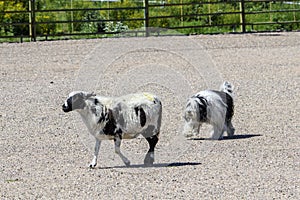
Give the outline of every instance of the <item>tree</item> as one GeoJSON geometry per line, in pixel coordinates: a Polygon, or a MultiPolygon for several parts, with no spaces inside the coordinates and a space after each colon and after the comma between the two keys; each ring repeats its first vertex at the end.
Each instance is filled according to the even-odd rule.
{"type": "Polygon", "coordinates": [[[28,35],[29,33],[29,28],[28,24],[20,24],[23,23],[28,23],[28,14],[27,14],[21,11],[25,11],[26,11],[28,7],[28,1],[20,1],[14,0],[16,1],[1,1],[0,4],[0,9],[2,12],[9,11],[19,11],[21,12],[19,12],[0,14],[0,20],[5,23],[16,23],[14,24],[9,26],[5,26],[4,25],[3,30],[0,29],[0,31],[5,31],[5,34],[22,35],[28,35]]]}

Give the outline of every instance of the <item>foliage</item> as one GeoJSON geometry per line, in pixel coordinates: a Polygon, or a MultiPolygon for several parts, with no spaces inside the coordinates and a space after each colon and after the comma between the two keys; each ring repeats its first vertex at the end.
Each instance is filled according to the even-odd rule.
{"type": "Polygon", "coordinates": [[[13,33],[13,35],[27,35],[29,27],[25,25],[17,25],[17,23],[28,23],[28,19],[27,14],[21,11],[26,11],[26,9],[28,6],[28,2],[26,1],[18,1],[14,0],[16,1],[1,1],[0,4],[0,11],[4,12],[5,11],[20,11],[19,13],[0,13],[0,18],[1,22],[5,23],[9,23],[12,25],[9,25],[3,26],[2,31],[0,26],[0,34],[3,30],[5,34],[13,33]]]}
{"type": "Polygon", "coordinates": [[[83,12],[83,21],[86,21],[83,23],[81,23],[80,30],[85,33],[97,33],[104,32],[105,24],[105,23],[101,21],[101,16],[98,11],[85,11],[87,12],[83,12]]]}
{"type": "Polygon", "coordinates": [[[106,19],[111,20],[122,22],[122,24],[127,25],[130,29],[134,29],[139,28],[143,26],[144,22],[143,17],[144,19],[144,10],[142,9],[134,9],[142,6],[142,2],[137,2],[128,0],[124,0],[122,1],[116,2],[112,2],[108,4],[104,4],[103,7],[108,9],[115,8],[127,8],[125,9],[112,10],[108,10],[104,13],[106,18],[106,19]]]}
{"type": "Polygon", "coordinates": [[[126,32],[128,30],[128,26],[123,24],[122,22],[115,22],[117,23],[111,22],[107,22],[105,25],[104,31],[105,30],[107,32],[118,32],[116,33],[122,32],[126,32]]]}
{"type": "MultiPolygon", "coordinates": [[[[115,2],[99,2],[83,0],[35,0],[35,21],[37,22],[36,31],[36,35],[51,35],[55,36],[58,33],[93,33],[122,32],[130,30],[138,29],[145,26],[143,1],[122,0],[115,2]],[[68,11],[59,11],[64,9],[72,9],[68,11]],[[50,9],[55,11],[45,12],[50,9]],[[73,21],[71,24],[67,21],[73,21]]],[[[239,27],[241,22],[240,11],[240,3],[235,1],[219,0],[154,0],[148,2],[158,5],[149,7],[149,14],[150,18],[149,23],[149,27],[167,28],[165,29],[179,27],[178,31],[187,34],[193,34],[223,32],[240,31],[239,27]],[[193,3],[188,5],[177,5],[171,6],[166,4],[174,4],[193,3]],[[218,26],[225,23],[228,26],[218,26]],[[190,26],[187,28],[182,28],[182,26],[190,26]]],[[[277,0],[265,2],[251,1],[246,1],[245,6],[246,12],[251,13],[246,15],[247,30],[253,31],[270,30],[299,30],[300,24],[296,22],[300,20],[300,12],[294,11],[300,9],[299,0],[291,0],[296,4],[286,3],[277,0]],[[268,12],[277,10],[281,10],[281,12],[268,12]],[[261,12],[256,15],[252,12],[261,12]]],[[[29,0],[0,0],[0,36],[24,36],[29,35],[30,23],[29,4],[29,0]]]]}
{"type": "Polygon", "coordinates": [[[44,35],[55,34],[56,32],[56,24],[54,23],[45,23],[50,21],[54,18],[54,14],[52,13],[45,15],[40,15],[36,16],[36,21],[39,22],[45,22],[38,25],[36,29],[36,34],[40,34],[44,35]]]}

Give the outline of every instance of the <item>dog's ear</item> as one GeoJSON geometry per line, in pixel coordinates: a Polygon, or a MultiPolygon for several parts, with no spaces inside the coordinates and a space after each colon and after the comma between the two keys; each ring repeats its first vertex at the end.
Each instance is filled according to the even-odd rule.
{"type": "Polygon", "coordinates": [[[78,109],[82,109],[84,108],[86,104],[85,105],[84,93],[80,92],[76,93],[70,96],[67,101],[68,102],[68,106],[73,110],[78,109]]]}
{"type": "Polygon", "coordinates": [[[199,110],[199,115],[200,121],[204,121],[203,122],[207,120],[207,104],[204,104],[204,105],[197,102],[199,110]]]}
{"type": "Polygon", "coordinates": [[[93,92],[89,93],[84,93],[84,98],[87,99],[93,96],[95,96],[97,95],[93,92]]]}

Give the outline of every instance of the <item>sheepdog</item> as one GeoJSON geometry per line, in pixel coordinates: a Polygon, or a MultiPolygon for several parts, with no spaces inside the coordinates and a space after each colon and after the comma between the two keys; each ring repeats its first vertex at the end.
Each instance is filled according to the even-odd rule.
{"type": "Polygon", "coordinates": [[[231,121],[234,113],[233,92],[233,86],[230,82],[225,82],[220,86],[220,91],[212,90],[205,90],[198,93],[189,98],[186,105],[184,113],[184,117],[185,123],[183,133],[185,137],[197,136],[200,128],[203,123],[207,123],[213,125],[213,130],[211,134],[211,139],[218,140],[223,138],[223,133],[226,131],[229,137],[234,135],[235,130],[233,126],[231,121]]]}
{"type": "Polygon", "coordinates": [[[93,93],[81,91],[77,91],[70,93],[64,104],[62,106],[63,111],[66,112],[77,111],[81,116],[90,133],[94,137],[96,141],[94,149],[94,157],[89,167],[94,168],[97,164],[97,159],[101,143],[104,140],[114,140],[115,146],[115,151],[120,157],[126,166],[130,166],[130,161],[122,154],[120,147],[122,139],[132,139],[141,134],[146,139],[149,144],[149,150],[145,157],[144,162],[145,166],[152,166],[154,161],[154,150],[159,138],[162,114],[162,104],[158,97],[152,94],[146,92],[142,93],[129,94],[124,96],[116,97],[97,96],[93,93]]]}

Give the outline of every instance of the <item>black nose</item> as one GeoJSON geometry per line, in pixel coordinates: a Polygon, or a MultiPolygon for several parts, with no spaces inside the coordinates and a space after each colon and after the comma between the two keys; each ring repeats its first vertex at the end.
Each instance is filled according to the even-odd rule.
{"type": "Polygon", "coordinates": [[[68,112],[71,111],[70,107],[69,107],[64,104],[62,105],[62,109],[64,112],[68,112]]]}

